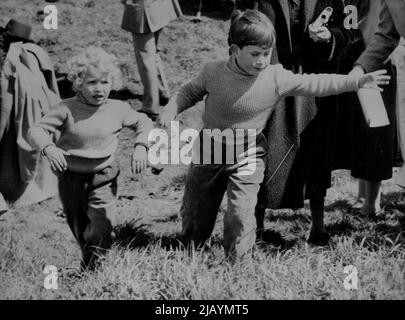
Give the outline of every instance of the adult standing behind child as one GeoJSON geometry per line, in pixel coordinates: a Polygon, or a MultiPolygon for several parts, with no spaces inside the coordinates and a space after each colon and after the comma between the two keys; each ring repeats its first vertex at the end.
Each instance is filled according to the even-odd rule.
{"type": "Polygon", "coordinates": [[[164,103],[166,103],[170,95],[169,89],[166,82],[165,77],[158,52],[158,42],[160,33],[165,26],[175,19],[182,15],[181,9],[178,0],[121,0],[125,5],[121,28],[132,33],[136,60],[138,69],[144,89],[142,109],[139,111],[146,114],[154,121],[160,112],[160,97],[164,103]]]}
{"type": "MultiPolygon", "coordinates": [[[[308,242],[315,245],[327,244],[329,238],[324,225],[324,203],[327,189],[331,186],[331,173],[333,168],[334,148],[337,131],[338,105],[336,96],[316,98],[310,97],[289,97],[284,101],[290,111],[290,116],[285,118],[283,124],[288,130],[282,128],[275,117],[270,118],[264,133],[268,138],[271,150],[277,147],[270,138],[276,135],[282,135],[288,150],[281,158],[283,162],[279,167],[275,167],[272,159],[267,159],[265,180],[261,189],[256,213],[259,232],[264,226],[263,221],[266,207],[274,209],[281,208],[299,208],[304,206],[304,199],[309,199],[312,219],[312,224],[308,242]],[[297,129],[293,131],[295,122],[297,129]],[[278,189],[276,182],[281,185],[278,189]]],[[[259,0],[258,9],[266,15],[274,23],[277,34],[277,41],[276,46],[278,58],[281,64],[296,73],[304,72],[311,73],[341,73],[339,57],[341,53],[350,43],[355,42],[358,37],[358,30],[346,29],[344,25],[344,3],[340,0],[259,0]],[[315,21],[327,8],[332,10],[326,25],[316,26],[315,21]]]]}
{"type": "MultiPolygon", "coordinates": [[[[405,38],[405,19],[403,18],[405,15],[405,1],[395,0],[383,0],[383,4],[381,9],[379,23],[377,30],[372,37],[366,49],[355,63],[352,72],[358,74],[362,74],[382,67],[384,63],[398,46],[401,37],[405,38]]],[[[398,114],[399,134],[402,141],[405,137],[404,114],[401,110],[404,106],[400,106],[398,114]]],[[[396,183],[405,188],[405,166],[403,166],[396,178],[396,183]]],[[[401,149],[402,155],[405,155],[403,144],[401,143],[402,151],[401,149]]]]}
{"type": "Polygon", "coordinates": [[[77,93],[75,97],[63,100],[29,130],[28,137],[32,146],[48,159],[54,171],[58,173],[59,187],[59,194],[69,226],[82,251],[82,269],[93,269],[98,256],[109,248],[112,238],[112,230],[115,214],[115,203],[117,192],[117,180],[119,169],[114,154],[118,144],[118,134],[123,127],[131,127],[137,134],[134,142],[135,150],[132,156],[131,168],[134,174],[140,173],[147,166],[148,134],[153,127],[152,120],[132,109],[129,104],[108,98],[111,89],[119,89],[121,74],[116,64],[116,58],[106,53],[103,49],[90,47],[70,60],[68,77],[77,93]],[[53,143],[50,136],[60,130],[60,137],[57,142],[53,143]]]}
{"type": "MultiPolygon", "coordinates": [[[[359,210],[366,215],[372,215],[380,212],[381,186],[381,181],[392,178],[392,169],[395,165],[398,153],[397,134],[396,101],[396,80],[395,71],[389,60],[384,65],[391,77],[391,83],[383,89],[382,96],[389,120],[389,125],[374,128],[369,126],[365,119],[357,94],[351,93],[339,95],[339,122],[336,149],[335,167],[339,169],[350,169],[352,176],[359,179],[357,200],[351,208],[354,212],[359,210]]],[[[357,32],[358,34],[357,41],[348,46],[341,54],[341,72],[346,73],[352,69],[353,64],[359,57],[369,43],[373,35],[377,30],[381,8],[381,1],[370,1],[359,0],[355,1],[346,1],[347,4],[353,4],[360,9],[362,5],[365,10],[357,10],[365,12],[358,17],[359,23],[357,32]]]]}
{"type": "MultiPolygon", "coordinates": [[[[250,253],[256,239],[256,227],[255,210],[258,192],[264,176],[265,160],[268,143],[262,133],[268,118],[278,104],[279,100],[292,95],[307,95],[324,96],[349,91],[355,91],[362,87],[378,88],[378,84],[385,84],[389,78],[381,71],[361,77],[350,75],[322,74],[296,74],[283,68],[280,64],[270,66],[270,61],[275,44],[275,33],[273,25],[264,14],[256,10],[247,10],[243,13],[236,11],[233,16],[228,37],[231,55],[229,60],[208,63],[204,65],[197,77],[186,84],[172,97],[157,121],[164,127],[168,127],[177,114],[191,107],[206,97],[203,118],[203,129],[196,141],[204,148],[200,150],[193,150],[193,160],[188,171],[181,210],[182,224],[182,238],[185,243],[192,242],[197,246],[203,244],[211,235],[223,196],[227,191],[228,205],[224,218],[224,245],[226,257],[232,262],[250,253]],[[211,154],[213,149],[215,159],[201,164],[201,158],[205,159],[204,154],[211,154]],[[194,158],[196,151],[200,151],[202,156],[194,158]],[[234,150],[230,158],[228,150],[234,150]],[[217,154],[222,157],[218,161],[217,154]]],[[[276,154],[278,150],[271,150],[270,158],[276,154]]]]}

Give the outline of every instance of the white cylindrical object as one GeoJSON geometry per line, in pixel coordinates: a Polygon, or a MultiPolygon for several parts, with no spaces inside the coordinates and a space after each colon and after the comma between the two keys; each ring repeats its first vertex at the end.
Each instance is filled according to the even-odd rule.
{"type": "Polygon", "coordinates": [[[357,93],[364,115],[369,127],[379,127],[386,126],[390,124],[386,110],[380,91],[375,89],[371,89],[361,88],[357,93]]]}

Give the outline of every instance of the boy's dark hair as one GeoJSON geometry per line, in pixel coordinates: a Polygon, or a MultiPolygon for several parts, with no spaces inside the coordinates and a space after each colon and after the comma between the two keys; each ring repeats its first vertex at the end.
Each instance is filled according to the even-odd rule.
{"type": "Polygon", "coordinates": [[[231,26],[228,35],[228,45],[236,45],[240,48],[250,45],[254,45],[269,48],[275,46],[276,36],[274,27],[270,20],[264,14],[257,10],[249,9],[243,12],[236,10],[233,13],[231,19],[231,26]]]}

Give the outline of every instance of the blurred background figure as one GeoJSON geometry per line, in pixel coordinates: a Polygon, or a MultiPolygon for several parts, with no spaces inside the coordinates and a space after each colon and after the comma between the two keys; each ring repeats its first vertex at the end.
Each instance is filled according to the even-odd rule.
{"type": "MultiPolygon", "coordinates": [[[[312,221],[311,230],[307,241],[314,245],[326,245],[330,239],[324,224],[324,201],[327,189],[331,186],[331,172],[333,168],[334,150],[337,131],[338,101],[336,96],[322,98],[304,97],[286,98],[284,102],[288,108],[278,108],[269,120],[270,130],[263,132],[268,139],[270,150],[283,148],[286,152],[281,159],[275,160],[273,156],[267,157],[265,180],[260,191],[256,213],[258,229],[263,229],[264,208],[303,208],[305,199],[309,199],[312,221]],[[278,123],[284,123],[282,128],[278,123]],[[274,166],[274,161],[280,162],[274,166]],[[285,115],[280,114],[285,110],[285,115]]],[[[344,5],[343,1],[323,0],[261,0],[250,2],[252,6],[257,5],[259,10],[266,14],[274,24],[277,33],[276,54],[272,62],[279,62],[286,68],[296,73],[341,73],[341,52],[357,38],[357,31],[344,28],[344,5]],[[311,24],[327,9],[332,9],[332,13],[326,24],[315,27],[311,24]]]]}
{"type": "MultiPolygon", "coordinates": [[[[405,159],[405,38],[402,37],[399,45],[392,54],[392,63],[396,66],[397,72],[398,89],[397,94],[397,107],[398,131],[399,142],[402,158],[405,159]]],[[[403,187],[405,186],[405,181],[403,172],[405,171],[404,166],[401,169],[402,174],[400,173],[396,181],[397,184],[403,187]]],[[[402,206],[405,204],[404,198],[400,201],[402,206]]]]}
{"type": "Polygon", "coordinates": [[[149,116],[152,120],[156,119],[160,111],[160,105],[166,104],[170,96],[170,92],[163,70],[158,52],[158,42],[160,33],[165,26],[175,19],[182,15],[181,9],[178,0],[121,0],[125,5],[121,28],[132,33],[136,60],[139,72],[144,89],[142,110],[138,110],[149,116]]]}
{"type": "MultiPolygon", "coordinates": [[[[400,158],[397,135],[396,98],[397,90],[395,69],[388,58],[384,64],[378,68],[385,68],[391,76],[391,83],[383,88],[382,96],[390,124],[382,127],[371,128],[366,122],[358,98],[356,94],[344,94],[339,97],[339,121],[335,169],[349,169],[352,176],[359,179],[358,186],[358,195],[356,201],[351,208],[351,212],[359,212],[366,215],[381,214],[381,181],[392,178],[392,170],[394,166],[400,165],[400,158]]],[[[342,72],[347,73],[351,71],[353,65],[366,48],[377,29],[382,5],[382,1],[351,1],[345,0],[345,5],[356,5],[360,10],[359,18],[358,39],[342,52],[342,72]]]]}
{"type": "Polygon", "coordinates": [[[52,172],[50,167],[39,154],[30,147],[26,139],[28,129],[60,100],[59,92],[52,62],[47,53],[30,39],[31,27],[26,24],[12,18],[0,32],[1,97],[0,102],[0,212],[8,209],[6,205],[22,206],[42,201],[55,195],[57,190],[56,177],[52,172]]]}

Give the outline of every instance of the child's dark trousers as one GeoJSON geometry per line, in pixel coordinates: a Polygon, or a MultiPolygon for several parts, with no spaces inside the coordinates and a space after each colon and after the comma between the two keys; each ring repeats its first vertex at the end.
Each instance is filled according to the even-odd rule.
{"type": "Polygon", "coordinates": [[[233,164],[197,164],[191,163],[187,174],[184,197],[181,209],[182,225],[182,242],[187,243],[193,242],[197,246],[203,244],[211,235],[223,197],[226,191],[228,202],[227,210],[224,216],[224,246],[226,257],[232,262],[249,255],[256,239],[256,229],[255,208],[259,189],[264,177],[264,159],[267,149],[267,143],[261,134],[252,153],[233,164]]]}
{"type": "Polygon", "coordinates": [[[117,192],[117,177],[119,173],[119,168],[115,165],[111,165],[102,170],[95,173],[77,173],[67,170],[59,175],[59,194],[69,226],[81,248],[82,254],[82,268],[90,270],[94,268],[98,257],[106,251],[111,245],[111,238],[112,228],[114,223],[116,210],[115,203],[117,192]]]}

